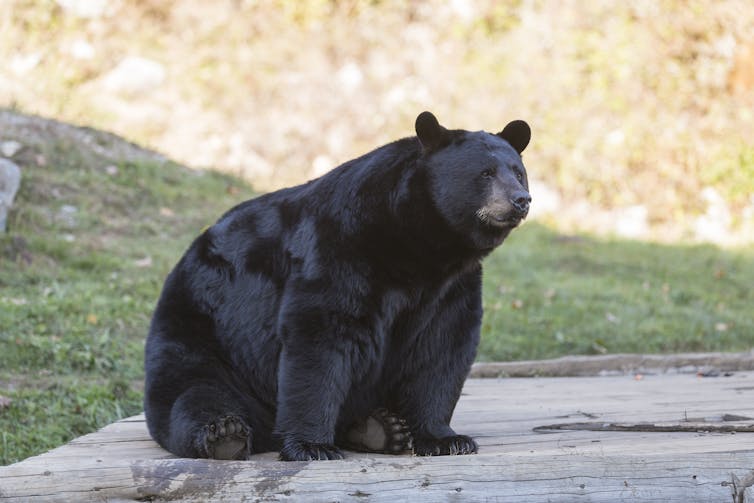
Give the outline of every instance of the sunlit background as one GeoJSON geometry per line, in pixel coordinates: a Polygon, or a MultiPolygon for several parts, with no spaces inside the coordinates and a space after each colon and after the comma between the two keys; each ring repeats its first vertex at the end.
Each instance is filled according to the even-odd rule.
{"type": "Polygon", "coordinates": [[[196,168],[209,167],[240,175],[262,191],[306,180],[388,141],[412,134],[415,114],[428,108],[448,127],[497,131],[510,120],[522,117],[532,125],[533,141],[524,156],[532,179],[534,217],[562,231],[582,230],[631,238],[670,241],[709,241],[723,246],[754,240],[754,11],[749,1],[484,1],[168,0],[3,0],[0,19],[0,106],[109,130],[196,168]]]}
{"type": "Polygon", "coordinates": [[[416,114],[430,109],[446,127],[497,132],[512,119],[526,119],[534,137],[524,153],[534,200],[529,221],[484,261],[483,318],[477,361],[534,360],[572,355],[615,355],[623,353],[750,352],[754,345],[754,9],[750,0],[539,1],[111,0],[0,0],[0,465],[15,462],[142,410],[144,340],[163,280],[192,240],[230,207],[259,193],[313,178],[384,143],[412,134],[416,114]],[[8,185],[18,195],[7,204],[8,185]]]}

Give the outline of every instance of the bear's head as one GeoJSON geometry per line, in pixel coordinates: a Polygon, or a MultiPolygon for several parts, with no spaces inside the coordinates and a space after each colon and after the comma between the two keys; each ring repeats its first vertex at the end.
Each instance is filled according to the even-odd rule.
{"type": "Polygon", "coordinates": [[[493,134],[482,131],[449,130],[440,125],[435,116],[428,112],[423,112],[416,119],[416,133],[422,147],[421,165],[426,171],[429,182],[429,192],[435,208],[453,230],[469,239],[474,247],[480,250],[490,250],[500,244],[513,228],[517,227],[528,214],[531,198],[528,188],[527,174],[521,159],[521,153],[530,142],[531,132],[526,122],[519,120],[511,122],[499,133],[493,134]]]}

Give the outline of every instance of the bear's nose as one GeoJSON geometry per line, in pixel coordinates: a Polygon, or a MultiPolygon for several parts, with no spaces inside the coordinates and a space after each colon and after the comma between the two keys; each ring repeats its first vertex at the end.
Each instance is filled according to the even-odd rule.
{"type": "Polygon", "coordinates": [[[530,203],[532,199],[529,193],[525,192],[516,192],[511,198],[511,204],[519,213],[524,214],[528,213],[530,203]]]}

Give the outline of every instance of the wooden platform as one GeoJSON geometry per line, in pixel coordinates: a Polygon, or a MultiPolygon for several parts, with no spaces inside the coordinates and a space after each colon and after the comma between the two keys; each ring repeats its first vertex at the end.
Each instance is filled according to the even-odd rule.
{"type": "MultiPolygon", "coordinates": [[[[277,461],[274,453],[259,455],[249,462],[231,462],[174,458],[149,439],[142,416],[125,419],[52,451],[0,469],[0,502],[55,501],[319,501],[398,502],[402,501],[577,502],[754,502],[754,453],[754,433],[741,431],[754,426],[754,411],[754,372],[739,372],[729,376],[664,375],[561,378],[469,379],[453,420],[456,430],[474,436],[481,446],[478,455],[428,458],[347,453],[347,460],[289,463],[277,461]],[[650,423],[661,429],[684,429],[692,431],[588,431],[630,427],[637,422],[650,423]],[[560,431],[552,426],[565,423],[589,423],[569,426],[580,430],[560,431]],[[717,434],[715,430],[741,430],[717,434]]],[[[649,424],[639,424],[635,429],[653,429],[649,424]]]]}

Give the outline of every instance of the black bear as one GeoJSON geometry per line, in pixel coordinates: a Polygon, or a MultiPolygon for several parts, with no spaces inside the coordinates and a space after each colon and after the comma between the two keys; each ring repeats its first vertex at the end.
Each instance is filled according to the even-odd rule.
{"type": "Polygon", "coordinates": [[[429,111],[416,117],[416,136],[395,141],[349,162],[308,183],[257,197],[231,209],[194,241],[166,280],[152,320],[145,351],[145,411],[150,434],[162,446],[178,456],[244,460],[256,452],[279,451],[282,460],[341,459],[341,448],[390,453],[413,450],[416,455],[470,454],[478,450],[474,440],[451,429],[449,423],[477,349],[482,315],[480,263],[527,215],[531,199],[521,153],[530,141],[530,128],[524,121],[512,121],[498,134],[445,129],[429,111]]]}

